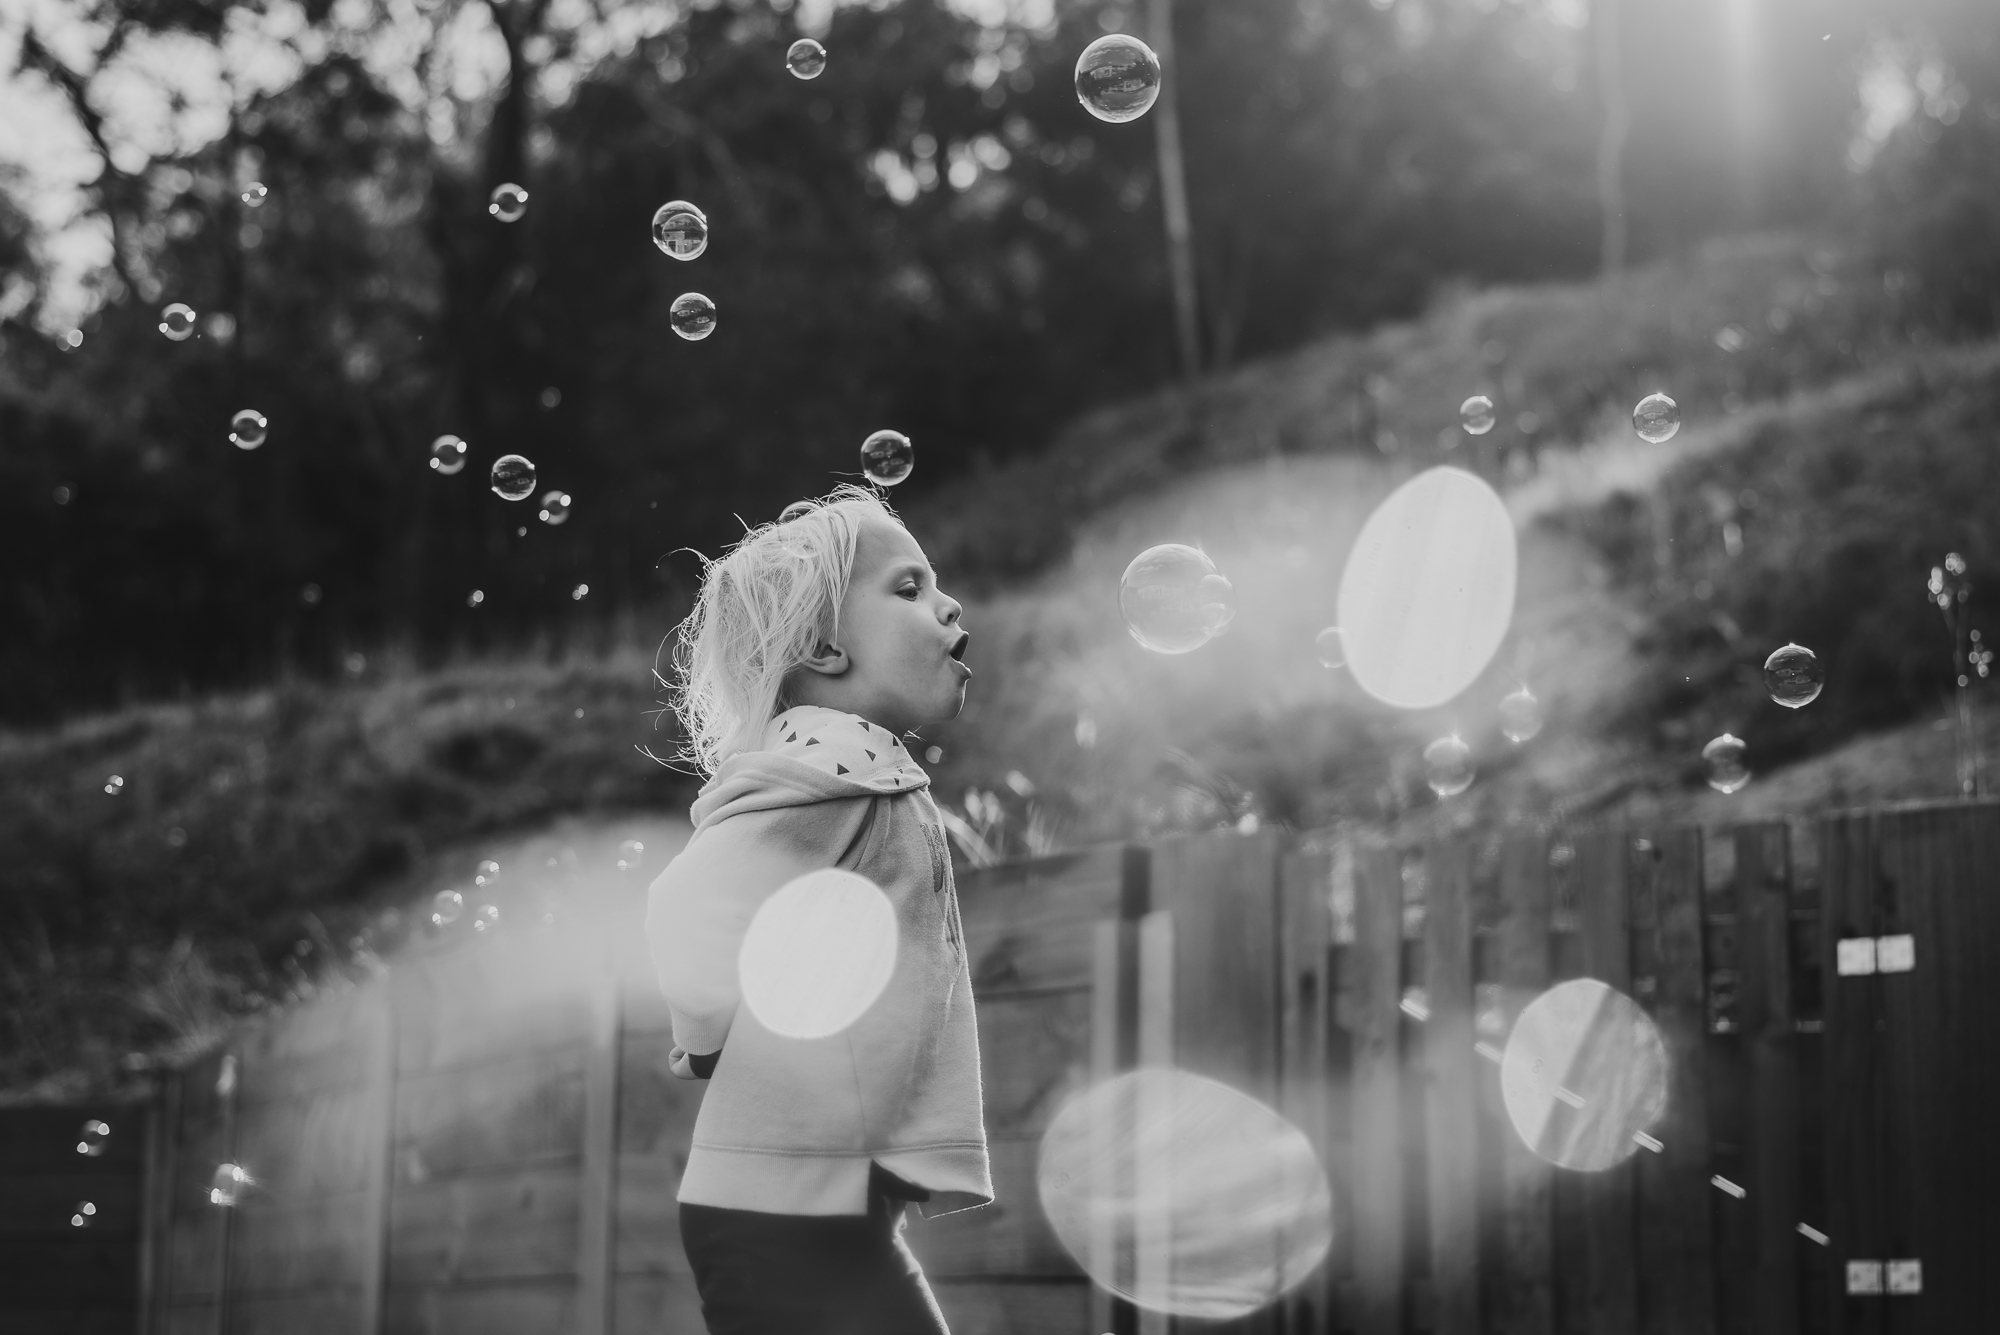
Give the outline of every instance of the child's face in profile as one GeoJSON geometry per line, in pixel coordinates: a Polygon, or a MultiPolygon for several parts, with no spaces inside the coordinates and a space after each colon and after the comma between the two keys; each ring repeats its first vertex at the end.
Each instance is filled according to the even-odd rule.
{"type": "Polygon", "coordinates": [[[958,627],[962,606],[938,588],[935,575],[917,541],[899,524],[871,518],[859,534],[849,588],[840,610],[838,644],[825,646],[801,668],[800,701],[850,711],[899,735],[927,723],[948,721],[960,713],[971,672],[960,660],[970,636],[958,627]]]}

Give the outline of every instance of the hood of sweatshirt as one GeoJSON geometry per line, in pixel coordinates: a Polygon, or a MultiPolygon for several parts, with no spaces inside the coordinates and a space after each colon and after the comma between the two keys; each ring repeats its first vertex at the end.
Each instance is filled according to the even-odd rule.
{"type": "Polygon", "coordinates": [[[930,778],[895,735],[853,713],[817,705],[800,705],[779,713],[766,728],[762,749],[732,755],[702,789],[689,811],[697,833],[717,820],[747,812],[845,798],[905,793],[929,788],[930,778]]]}

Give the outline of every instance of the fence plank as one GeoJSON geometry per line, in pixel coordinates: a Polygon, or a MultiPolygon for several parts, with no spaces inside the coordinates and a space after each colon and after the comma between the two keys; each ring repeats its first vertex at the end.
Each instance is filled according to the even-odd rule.
{"type": "Polygon", "coordinates": [[[616,1122],[618,1077],[620,996],[614,973],[608,966],[592,981],[589,992],[591,1020],[585,1069],[575,1262],[578,1283],[574,1335],[608,1335],[610,1319],[610,1290],[614,1261],[612,1235],[615,1213],[616,1122]]]}
{"type": "Polygon", "coordinates": [[[1682,829],[1649,834],[1657,856],[1644,857],[1638,865],[1650,868],[1652,931],[1643,933],[1645,973],[1655,979],[1653,1015],[1667,1050],[1670,1083],[1667,1114],[1657,1135],[1665,1151],[1639,1156],[1640,1329],[1650,1335],[1712,1335],[1716,1319],[1711,1209],[1718,1190],[1711,1184],[1705,1054],[1707,1026],[1705,968],[1703,954],[1703,856],[1700,830],[1682,829]]]}
{"type": "Polygon", "coordinates": [[[1427,903],[1424,921],[1424,986],[1429,1018],[1424,1021],[1427,1150],[1432,1291],[1437,1335],[1476,1335],[1480,1327],[1479,1250],[1477,1054],[1474,1049],[1471,849],[1466,839],[1454,838],[1433,846],[1428,857],[1427,903]]]}
{"type": "Polygon", "coordinates": [[[175,1070],[165,1074],[149,1118],[148,1154],[144,1185],[144,1233],[141,1258],[141,1308],[138,1335],[164,1335],[166,1301],[168,1296],[166,1259],[171,1243],[174,1215],[173,1186],[177,1176],[176,1166],[182,1147],[180,1132],[183,1074],[175,1070]]]}
{"type": "Polygon", "coordinates": [[[1826,1196],[1833,1265],[1827,1267],[1832,1335],[1879,1335],[1885,1315],[1882,1298],[1852,1297],[1845,1292],[1845,1262],[1856,1259],[1885,1260],[1888,1240],[1881,1230],[1881,1116],[1878,1100],[1884,1096],[1885,1074],[1880,1068],[1875,1026],[1879,1015],[1880,976],[1839,976],[1836,952],[1840,939],[1877,935],[1875,829],[1870,816],[1829,818],[1821,827],[1820,877],[1821,896],[1826,1196]]]}
{"type": "MultiPolygon", "coordinates": [[[[1587,1279],[1584,1303],[1587,1330],[1630,1331],[1638,1329],[1637,1223],[1635,1213],[1637,1164],[1629,1157],[1607,1171],[1583,1174],[1574,1184],[1582,1205],[1587,1279]]],[[[1632,853],[1633,838],[1616,830],[1582,833],[1573,840],[1574,857],[1568,871],[1578,892],[1575,901],[1582,972],[1629,997],[1634,993],[1628,871],[1630,856],[1651,857],[1649,852],[1632,853]]]]}
{"type": "MultiPolygon", "coordinates": [[[[1494,1329],[1504,1335],[1553,1335],[1555,1314],[1552,1256],[1552,1170],[1509,1127],[1504,1127],[1498,1226],[1499,1261],[1492,1303],[1494,1329]]],[[[1501,851],[1499,919],[1493,933],[1494,968],[1509,1030],[1526,1004],[1548,987],[1552,975],[1551,900],[1548,845],[1541,835],[1510,838],[1501,851]]]]}
{"type": "MultiPolygon", "coordinates": [[[[1282,857],[1279,872],[1279,976],[1284,989],[1280,1017],[1280,1112],[1307,1136],[1322,1171],[1327,1174],[1336,1209],[1336,1247],[1339,1243],[1338,1202],[1345,1191],[1337,1179],[1329,1122],[1330,1076],[1327,1061],[1331,1012],[1330,954],[1333,925],[1329,896],[1332,859],[1328,853],[1296,851],[1282,857]]],[[[1331,1253],[1286,1299],[1286,1329],[1293,1335],[1315,1335],[1331,1326],[1334,1268],[1331,1253]]]]}
{"type": "MultiPolygon", "coordinates": [[[[1121,917],[1099,921],[1094,927],[1089,1059],[1089,1086],[1098,1090],[1138,1061],[1138,931],[1135,919],[1121,917]]],[[[1126,1252],[1109,1220],[1092,1229],[1087,1269],[1091,1276],[1089,1319],[1092,1331],[1128,1335],[1136,1328],[1136,1310],[1109,1285],[1129,1285],[1130,1275],[1118,1275],[1119,1258],[1126,1252]]],[[[1100,1177],[1093,1187],[1101,1199],[1124,1200],[1132,1190],[1127,1159],[1118,1155],[1110,1142],[1117,1128],[1101,1124],[1092,1128],[1093,1137],[1102,1139],[1092,1150],[1093,1169],[1100,1177]]]]}
{"type": "Polygon", "coordinates": [[[1741,976],[1738,1019],[1748,1064],[1749,1102],[1744,1148],[1746,1203],[1752,1215],[1755,1244],[1748,1257],[1724,1259],[1738,1265],[1749,1301],[1749,1328],[1759,1335],[1798,1335],[1799,1130],[1792,983],[1790,906],[1791,886],[1788,828],[1782,823],[1737,827],[1735,879],[1741,976]]]}
{"type": "MultiPolygon", "coordinates": [[[[1138,1066],[1168,1069],[1177,1063],[1176,1032],[1178,985],[1176,977],[1176,926],[1171,909],[1159,908],[1147,912],[1138,922],[1139,970],[1138,1066]]],[[[1171,1233],[1160,1195],[1172,1166],[1144,1153],[1148,1141],[1141,1140],[1135,1159],[1134,1289],[1141,1296],[1165,1292],[1171,1281],[1171,1233]]],[[[1138,1335],[1167,1335],[1171,1320],[1155,1308],[1141,1307],[1138,1312],[1138,1335]]],[[[1138,1117],[1145,1118],[1150,1110],[1140,1107],[1138,1117]]]]}
{"type": "Polygon", "coordinates": [[[1353,1253],[1354,1274],[1352,1328],[1362,1335],[1394,1335],[1402,1329],[1405,1270],[1403,1173],[1404,1165],[1400,1043],[1403,892],[1400,854],[1386,847],[1362,847],[1355,852],[1355,942],[1350,957],[1354,974],[1351,994],[1353,1134],[1352,1154],[1356,1231],[1353,1253]]]}

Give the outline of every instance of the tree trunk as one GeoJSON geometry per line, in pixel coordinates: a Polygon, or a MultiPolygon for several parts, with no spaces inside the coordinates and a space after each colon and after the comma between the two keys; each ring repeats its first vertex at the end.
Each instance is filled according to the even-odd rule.
{"type": "Polygon", "coordinates": [[[1176,104],[1177,72],[1173,55],[1172,0],[1149,0],[1150,41],[1162,64],[1163,84],[1159,98],[1151,113],[1154,122],[1178,347],[1184,377],[1191,383],[1200,371],[1196,274],[1176,104]]]}
{"type": "Polygon", "coordinates": [[[1598,90],[1602,112],[1597,155],[1597,187],[1601,216],[1601,272],[1605,275],[1619,274],[1626,265],[1627,235],[1622,167],[1624,150],[1629,130],[1629,111],[1624,83],[1618,9],[1623,0],[1594,0],[1592,12],[1598,90]]]}

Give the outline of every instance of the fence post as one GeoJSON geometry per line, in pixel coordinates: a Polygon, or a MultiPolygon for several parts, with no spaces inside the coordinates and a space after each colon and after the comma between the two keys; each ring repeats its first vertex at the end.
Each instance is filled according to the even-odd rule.
{"type": "Polygon", "coordinates": [[[1331,1137],[1328,1050],[1332,995],[1330,964],[1333,924],[1330,897],[1331,856],[1322,852],[1292,851],[1282,861],[1280,871],[1278,974],[1283,991],[1280,1018],[1280,1111],[1308,1137],[1334,1196],[1335,1243],[1315,1275],[1286,1300],[1292,1335],[1317,1335],[1333,1329],[1332,1278],[1340,1238],[1339,1199],[1342,1194],[1331,1137]]]}
{"type": "MultiPolygon", "coordinates": [[[[1139,980],[1138,1057],[1140,1067],[1172,1068],[1175,1060],[1175,931],[1171,909],[1156,909],[1146,913],[1139,923],[1139,980]]],[[[1149,1140],[1140,1137],[1135,1164],[1135,1290],[1142,1294],[1167,1292],[1171,1284],[1171,1158],[1143,1154],[1149,1140]]],[[[1139,1309],[1138,1335],[1166,1335],[1171,1329],[1171,1317],[1150,1307],[1139,1309]]],[[[1141,1105],[1135,1109],[1138,1124],[1145,1125],[1155,1112],[1141,1105]]]]}
{"type": "Polygon", "coordinates": [[[1742,1041],[1748,1050],[1750,1107],[1745,1148],[1746,1185],[1754,1220],[1756,1246],[1748,1262],[1752,1292],[1750,1307],[1758,1335],[1796,1335],[1799,1320],[1796,1282],[1799,1167],[1799,1131],[1790,945],[1790,869],[1788,828],[1781,823],[1737,827],[1735,881],[1742,983],[1738,998],[1742,1041]]]}
{"type": "MultiPolygon", "coordinates": [[[[1551,1265],[1552,1179],[1550,1166],[1527,1148],[1509,1125],[1502,1127],[1500,1229],[1501,1283],[1495,1289],[1495,1327],[1508,1335],[1550,1335],[1554,1328],[1553,1270],[1551,1265]]],[[[1550,852],[1542,835],[1510,838],[1503,847],[1501,869],[1502,917],[1495,930],[1495,969],[1506,1007],[1505,1021],[1510,1029],[1527,1002],[1548,987],[1552,972],[1549,867],[1550,852]]]]}
{"type": "Polygon", "coordinates": [[[1478,1106],[1474,1020],[1472,886],[1471,850],[1465,838],[1452,838],[1430,848],[1425,923],[1424,982],[1428,1019],[1424,1021],[1425,1059],[1429,1077],[1426,1100],[1431,1269],[1436,1335],[1478,1335],[1480,1324],[1478,1106]]]}
{"type": "Polygon", "coordinates": [[[377,997],[366,1038],[371,1058],[368,1074],[370,1101],[368,1112],[375,1120],[376,1133],[370,1148],[372,1159],[366,1166],[366,1195],[362,1208],[365,1231],[362,1242],[358,1335],[375,1335],[383,1328],[390,1215],[394,1168],[393,1144],[397,1048],[395,992],[389,967],[383,968],[371,985],[377,997]]]}
{"type": "Polygon", "coordinates": [[[616,973],[607,959],[590,980],[591,1029],[584,1078],[583,1140],[579,1165],[576,1335],[606,1335],[610,1328],[610,1292],[614,1251],[612,1235],[615,1200],[616,1125],[620,1011],[616,973]]]}
{"type": "Polygon", "coordinates": [[[1405,1281],[1403,1171],[1403,1120],[1399,1041],[1403,907],[1400,857],[1391,847],[1363,847],[1356,850],[1355,942],[1350,956],[1353,966],[1353,1061],[1352,1066],[1354,1194],[1357,1231],[1354,1248],[1355,1305],[1352,1326],[1361,1335],[1397,1335],[1401,1331],[1405,1281]]]}
{"type": "MultiPolygon", "coordinates": [[[[1636,1267],[1635,1164],[1630,1157],[1607,1170],[1583,1175],[1571,1183],[1582,1202],[1586,1264],[1588,1327],[1592,1330],[1637,1331],[1639,1324],[1638,1276],[1636,1267]]],[[[1610,986],[1623,996],[1632,996],[1632,917],[1629,878],[1632,839],[1622,831],[1606,831],[1577,836],[1568,877],[1581,892],[1574,896],[1584,974],[1610,986]]]]}

